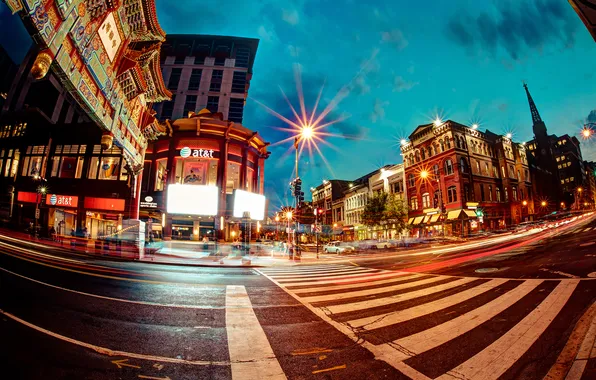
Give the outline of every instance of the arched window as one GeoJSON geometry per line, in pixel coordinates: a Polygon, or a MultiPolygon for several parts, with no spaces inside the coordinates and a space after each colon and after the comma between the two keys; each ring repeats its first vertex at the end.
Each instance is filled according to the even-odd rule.
{"type": "Polygon", "coordinates": [[[447,149],[451,149],[451,141],[449,137],[446,137],[445,140],[445,144],[447,149]]]}
{"type": "Polygon", "coordinates": [[[454,137],[456,149],[457,147],[458,149],[461,148],[460,143],[458,136],[456,136],[454,137]]]}
{"type": "Polygon", "coordinates": [[[415,153],[415,159],[416,163],[420,162],[420,153],[421,152],[417,151],[415,153]]]}
{"type": "Polygon", "coordinates": [[[456,202],[457,200],[457,194],[456,187],[454,186],[450,186],[447,190],[448,199],[448,203],[456,202]]]}
{"type": "Polygon", "coordinates": [[[477,159],[476,162],[476,170],[477,174],[481,174],[480,165],[480,163],[477,159]]]}
{"type": "Polygon", "coordinates": [[[440,149],[441,153],[445,151],[445,145],[443,140],[441,138],[439,141],[440,149]]]}
{"type": "Polygon", "coordinates": [[[477,152],[476,143],[477,142],[473,141],[471,147],[473,153],[476,153],[477,152]]]}
{"type": "Polygon", "coordinates": [[[423,209],[430,208],[430,197],[429,193],[423,193],[422,196],[422,201],[423,209]]]}
{"type": "Polygon", "coordinates": [[[408,177],[408,183],[409,187],[414,187],[415,185],[415,178],[413,174],[409,174],[408,177]]]}
{"type": "Polygon", "coordinates": [[[439,174],[440,174],[439,171],[439,166],[436,164],[435,164],[432,169],[434,177],[437,178],[438,178],[439,174]]]}
{"type": "Polygon", "coordinates": [[[462,149],[466,149],[466,141],[465,137],[461,136],[463,137],[460,137],[461,141],[460,140],[460,144],[462,148],[462,149]]]}
{"type": "Polygon", "coordinates": [[[418,198],[415,196],[414,196],[410,198],[410,208],[413,210],[417,210],[418,208],[418,198]]]}
{"type": "Polygon", "coordinates": [[[488,197],[489,201],[493,202],[493,195],[492,197],[493,190],[492,185],[489,185],[488,188],[489,189],[488,192],[488,197]]]}
{"type": "Polygon", "coordinates": [[[496,187],[496,200],[497,202],[501,202],[501,191],[499,187],[496,187]]]}
{"type": "Polygon", "coordinates": [[[429,158],[433,156],[432,145],[431,145],[427,148],[428,156],[429,158]]]}
{"type": "Polygon", "coordinates": [[[517,189],[516,187],[512,187],[512,196],[514,201],[517,201],[518,199],[517,189]]]}
{"type": "Polygon", "coordinates": [[[445,167],[445,175],[449,175],[453,174],[453,164],[451,160],[446,160],[444,165],[445,167]]]}
{"type": "Polygon", "coordinates": [[[517,172],[517,180],[520,181],[521,181],[521,175],[519,169],[517,172]]]}
{"type": "Polygon", "coordinates": [[[421,159],[424,160],[426,159],[426,152],[425,148],[421,148],[421,159]]]}
{"type": "Polygon", "coordinates": [[[467,173],[467,164],[466,160],[462,157],[461,159],[460,157],[460,168],[462,172],[463,173],[467,173]]]}

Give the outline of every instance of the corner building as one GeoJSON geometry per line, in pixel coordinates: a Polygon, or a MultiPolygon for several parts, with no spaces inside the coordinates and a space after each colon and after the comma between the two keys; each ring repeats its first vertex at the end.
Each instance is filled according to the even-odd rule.
{"type": "Polygon", "coordinates": [[[457,235],[464,236],[480,230],[495,230],[533,218],[534,210],[530,173],[524,145],[515,143],[505,136],[497,135],[489,131],[484,132],[449,120],[445,122],[420,125],[409,137],[409,142],[401,147],[405,168],[405,184],[410,208],[409,221],[416,235],[425,236],[443,232],[447,235],[457,235]]]}
{"type": "MultiPolygon", "coordinates": [[[[165,122],[156,139],[148,146],[145,158],[141,200],[141,219],[151,220],[152,229],[157,235],[166,239],[198,240],[206,236],[210,239],[231,240],[241,235],[240,225],[243,219],[234,216],[234,202],[239,200],[234,190],[242,190],[249,193],[262,195],[264,191],[264,164],[270,153],[266,150],[268,145],[259,134],[231,121],[225,121],[221,113],[212,113],[205,109],[190,117],[165,122]],[[173,185],[192,185],[183,199],[177,199],[167,196],[173,185]],[[173,212],[173,203],[180,203],[182,210],[173,212]],[[190,207],[192,203],[196,204],[202,209],[194,213],[190,207]],[[204,190],[210,188],[218,193],[204,194],[204,190]]],[[[259,210],[264,212],[265,205],[259,210]]],[[[252,219],[261,220],[252,215],[252,219]]]]}

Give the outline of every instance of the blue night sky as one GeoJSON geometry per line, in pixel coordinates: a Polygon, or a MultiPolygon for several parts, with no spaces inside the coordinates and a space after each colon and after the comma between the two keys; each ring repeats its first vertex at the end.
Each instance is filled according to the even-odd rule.
{"type": "MultiPolygon", "coordinates": [[[[466,1],[299,0],[295,1],[185,0],[174,1],[158,0],[158,17],[166,33],[195,33],[233,35],[260,39],[249,96],[290,118],[292,114],[278,87],[283,88],[294,105],[298,107],[293,69],[297,64],[301,69],[307,109],[312,109],[319,89],[324,83],[323,104],[329,102],[342,87],[347,85],[349,93],[326,120],[350,115],[349,119],[329,127],[329,132],[342,136],[327,139],[338,151],[320,144],[321,150],[332,166],[332,173],[318,156],[311,160],[305,154],[300,161],[300,173],[306,188],[331,178],[352,180],[385,164],[401,162],[397,139],[409,135],[417,125],[430,122],[436,113],[462,123],[480,122],[481,128],[500,133],[512,131],[517,142],[532,139],[531,117],[522,83],[525,79],[551,134],[578,133],[584,120],[596,106],[594,63],[596,59],[596,44],[568,2],[563,0],[466,1]]],[[[288,194],[287,185],[292,174],[293,156],[286,155],[292,143],[271,147],[272,155],[266,166],[266,183],[273,208],[280,206],[288,194]]],[[[257,130],[270,142],[274,143],[291,135],[272,127],[285,127],[284,123],[267,113],[264,108],[249,99],[245,113],[244,125],[257,130]]],[[[596,149],[584,149],[588,159],[596,159],[596,149]]]]}
{"type": "MultiPolygon", "coordinates": [[[[430,122],[436,114],[463,123],[479,121],[481,128],[500,133],[513,132],[515,141],[532,139],[531,118],[522,84],[526,81],[551,134],[577,134],[586,118],[596,122],[596,98],[594,70],[596,44],[566,0],[409,1],[305,0],[286,1],[202,0],[157,0],[158,18],[165,32],[233,35],[260,39],[244,120],[245,127],[258,131],[273,145],[266,169],[266,186],[272,210],[282,205],[289,194],[287,187],[293,169],[292,143],[274,144],[292,135],[277,128],[288,126],[268,113],[256,101],[263,103],[287,117],[294,119],[280,91],[285,90],[295,107],[299,108],[294,74],[297,67],[301,71],[307,110],[311,111],[320,88],[325,85],[319,111],[340,92],[341,101],[325,119],[329,121],[342,117],[349,118],[325,129],[338,136],[325,138],[333,147],[319,145],[332,170],[316,154],[312,160],[305,153],[300,162],[300,173],[306,188],[332,178],[351,180],[387,164],[401,162],[398,141],[412,132],[417,125],[430,122]]],[[[0,42],[17,57],[24,54],[29,43],[17,44],[16,33],[0,33],[0,42]]],[[[16,30],[20,22],[17,15],[11,17],[5,5],[0,5],[0,29],[16,30]]],[[[585,159],[596,160],[596,144],[582,144],[585,159]]]]}

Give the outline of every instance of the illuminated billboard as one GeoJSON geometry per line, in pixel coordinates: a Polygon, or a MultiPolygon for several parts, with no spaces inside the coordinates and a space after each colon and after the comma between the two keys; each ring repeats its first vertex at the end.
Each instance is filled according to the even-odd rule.
{"type": "Polygon", "coordinates": [[[234,201],[233,216],[239,218],[243,217],[245,212],[250,212],[250,218],[254,220],[263,220],[265,211],[265,196],[258,194],[240,190],[236,190],[234,194],[234,201]]]}
{"type": "Polygon", "coordinates": [[[192,185],[176,184],[169,184],[167,190],[167,213],[172,214],[200,215],[213,216],[218,214],[218,199],[219,191],[217,186],[192,185]]]}

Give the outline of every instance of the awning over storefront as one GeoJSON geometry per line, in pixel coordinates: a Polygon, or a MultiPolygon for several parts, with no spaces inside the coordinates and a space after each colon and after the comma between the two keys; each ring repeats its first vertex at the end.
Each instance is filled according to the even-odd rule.
{"type": "Polygon", "coordinates": [[[422,222],[423,223],[428,223],[429,219],[430,221],[430,216],[425,216],[422,222]]]}
{"type": "Polygon", "coordinates": [[[438,214],[434,214],[436,215],[431,215],[430,222],[430,223],[434,223],[438,221],[440,215],[438,214]]]}
{"type": "Polygon", "coordinates": [[[457,210],[449,211],[447,217],[448,220],[455,220],[461,218],[459,217],[468,218],[475,218],[477,217],[476,213],[472,210],[462,209],[457,210]]]}
{"type": "Polygon", "coordinates": [[[470,218],[475,218],[477,217],[476,213],[472,210],[466,210],[468,209],[464,210],[463,210],[466,215],[470,218]]]}
{"type": "Polygon", "coordinates": [[[422,216],[418,217],[416,217],[413,222],[412,224],[417,225],[415,224],[420,224],[422,221],[424,217],[422,216]]]}
{"type": "Polygon", "coordinates": [[[408,224],[413,224],[414,218],[410,218],[408,222],[408,224]]]}

